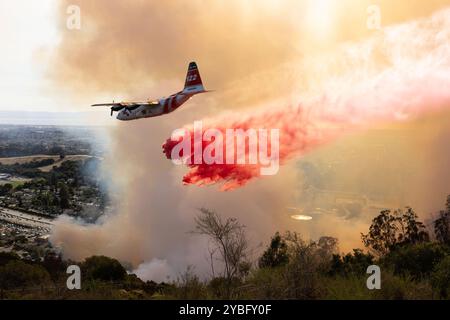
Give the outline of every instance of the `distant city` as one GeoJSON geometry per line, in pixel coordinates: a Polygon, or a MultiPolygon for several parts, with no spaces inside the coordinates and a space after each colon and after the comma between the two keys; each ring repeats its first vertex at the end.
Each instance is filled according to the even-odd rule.
{"type": "MultiPolygon", "coordinates": [[[[53,219],[62,214],[83,218],[87,222],[93,222],[106,211],[110,203],[99,174],[98,174],[106,144],[99,135],[101,128],[85,126],[18,125],[3,124],[0,128],[0,252],[14,252],[24,259],[38,261],[55,250],[48,241],[53,219]],[[99,139],[91,139],[94,135],[99,139]]],[[[60,121],[56,114],[50,114],[49,118],[41,114],[40,121],[60,121]]]]}
{"type": "Polygon", "coordinates": [[[100,111],[67,112],[44,112],[22,111],[0,111],[0,124],[29,125],[39,125],[62,126],[77,126],[96,125],[94,126],[112,125],[114,121],[110,121],[109,117],[104,117],[105,113],[100,111]],[[101,113],[102,117],[97,117],[101,113]]]}

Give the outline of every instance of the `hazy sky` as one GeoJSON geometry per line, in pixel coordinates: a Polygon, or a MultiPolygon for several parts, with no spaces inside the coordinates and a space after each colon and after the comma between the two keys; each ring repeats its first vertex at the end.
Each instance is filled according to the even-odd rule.
{"type": "Polygon", "coordinates": [[[103,121],[104,117],[97,117],[105,113],[89,109],[89,104],[81,106],[75,102],[65,93],[63,88],[55,88],[46,75],[52,67],[51,52],[59,45],[61,37],[57,21],[59,7],[57,0],[0,0],[0,40],[2,47],[0,54],[0,112],[0,123],[65,125],[70,124],[76,125],[91,124],[111,124],[111,122],[103,121]],[[35,112],[59,112],[51,117],[36,116],[35,112]],[[74,115],[73,111],[82,113],[74,115]],[[28,111],[23,114],[19,111],[28,111]]]}
{"type": "MultiPolygon", "coordinates": [[[[351,40],[366,36],[373,32],[366,27],[367,9],[370,4],[380,4],[382,26],[426,15],[450,3],[448,0],[414,1],[321,0],[285,1],[265,0],[259,1],[257,6],[250,1],[217,1],[207,6],[177,4],[161,6],[156,3],[137,1],[136,5],[116,4],[100,1],[88,3],[76,1],[63,2],[55,0],[0,0],[0,40],[2,44],[0,55],[0,110],[57,111],[93,111],[85,108],[94,100],[119,99],[133,94],[142,95],[144,86],[152,96],[171,94],[163,91],[180,71],[189,55],[208,57],[220,53],[221,43],[228,43],[236,53],[232,56],[225,53],[220,61],[233,63],[236,67],[226,65],[229,77],[213,75],[218,74],[216,60],[203,61],[203,72],[209,75],[210,84],[223,87],[243,76],[236,68],[249,74],[270,68],[266,63],[286,62],[297,56],[326,51],[343,41],[351,40]],[[68,64],[78,66],[71,58],[78,55],[80,63],[87,53],[91,59],[92,71],[102,73],[105,65],[118,73],[110,75],[111,81],[103,81],[104,85],[93,89],[92,80],[100,79],[94,74],[87,74],[85,70],[70,69],[68,85],[55,87],[45,75],[49,72],[58,74],[62,65],[54,63],[52,55],[63,37],[67,42],[68,31],[65,27],[66,8],[72,3],[81,4],[82,30],[78,32],[83,37],[91,33],[92,25],[104,32],[103,26],[110,28],[110,34],[103,34],[104,42],[108,47],[98,47],[98,52],[75,53],[68,56],[68,64]],[[150,15],[156,23],[153,30],[147,30],[146,25],[152,25],[151,21],[145,19],[145,14],[138,18],[145,38],[139,38],[139,34],[130,36],[155,47],[153,60],[130,51],[129,58],[136,61],[129,61],[123,56],[129,48],[129,43],[113,43],[117,48],[109,46],[121,35],[122,22],[118,21],[107,25],[94,25],[103,15],[111,17],[133,12],[132,8],[141,6],[143,14],[148,9],[155,11],[150,15]],[[187,42],[197,30],[203,33],[204,39],[195,40],[196,49],[186,43],[186,51],[183,51],[183,36],[187,42]],[[80,71],[86,80],[84,90],[75,95],[87,98],[75,99],[72,91],[80,88],[73,85],[80,79],[80,71]],[[171,9],[180,25],[172,25],[162,30],[158,28],[164,24],[171,9]],[[116,51],[114,59],[122,62],[120,71],[110,64],[111,52],[103,56],[105,50],[116,51]],[[204,26],[216,19],[225,26],[221,28],[208,27],[210,32],[204,33],[204,26]],[[188,33],[178,28],[193,18],[196,22],[188,33]],[[254,54],[247,69],[242,67],[248,58],[247,54],[254,54]],[[241,33],[239,40],[235,42],[229,34],[241,33]],[[164,36],[163,41],[170,43],[161,45],[157,32],[164,36]],[[143,75],[141,67],[150,72],[143,75]],[[155,80],[163,81],[164,85],[158,84],[155,80]],[[149,60],[142,66],[143,58],[149,60]],[[97,90],[97,94],[92,96],[92,90],[97,90]],[[186,8],[186,16],[180,15],[186,8]],[[218,78],[227,80],[224,84],[218,78]]],[[[82,50],[85,42],[73,41],[82,50]]]]}
{"type": "Polygon", "coordinates": [[[53,0],[32,1],[26,0],[11,1],[4,0],[0,2],[0,18],[1,22],[0,37],[2,48],[0,55],[0,91],[2,98],[0,104],[0,110],[22,110],[47,111],[60,109],[50,92],[44,92],[46,83],[44,76],[47,65],[39,63],[39,51],[58,45],[58,34],[55,22],[55,5],[57,1],[53,0]]]}

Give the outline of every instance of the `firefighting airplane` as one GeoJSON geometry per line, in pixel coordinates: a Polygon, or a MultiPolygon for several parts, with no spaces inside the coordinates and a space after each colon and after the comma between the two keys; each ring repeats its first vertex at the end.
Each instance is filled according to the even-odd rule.
{"type": "Polygon", "coordinates": [[[185,86],[183,90],[168,97],[155,100],[151,100],[144,102],[128,102],[93,104],[92,107],[101,106],[107,106],[111,107],[111,117],[115,111],[119,112],[116,119],[125,121],[130,120],[134,120],[144,118],[160,116],[174,111],[193,96],[200,93],[210,92],[204,89],[198,68],[196,62],[191,62],[189,65],[185,82],[185,86]]]}

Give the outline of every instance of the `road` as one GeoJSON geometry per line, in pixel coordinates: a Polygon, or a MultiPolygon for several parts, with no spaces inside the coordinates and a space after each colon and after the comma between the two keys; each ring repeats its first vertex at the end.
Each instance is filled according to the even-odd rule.
{"type": "Polygon", "coordinates": [[[53,221],[48,218],[37,216],[8,208],[0,207],[0,220],[5,222],[22,226],[30,228],[39,230],[46,233],[49,233],[53,225],[53,221]]]}

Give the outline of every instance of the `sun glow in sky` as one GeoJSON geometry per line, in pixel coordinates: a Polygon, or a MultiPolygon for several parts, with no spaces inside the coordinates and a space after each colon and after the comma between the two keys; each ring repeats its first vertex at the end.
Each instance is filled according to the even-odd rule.
{"type": "Polygon", "coordinates": [[[292,215],[291,218],[295,220],[303,221],[307,221],[312,220],[312,217],[311,216],[296,214],[297,215],[292,215]]]}
{"type": "Polygon", "coordinates": [[[335,19],[334,15],[338,1],[330,0],[308,0],[307,4],[306,23],[308,31],[312,36],[317,38],[318,41],[325,41],[332,35],[335,19]]]}

